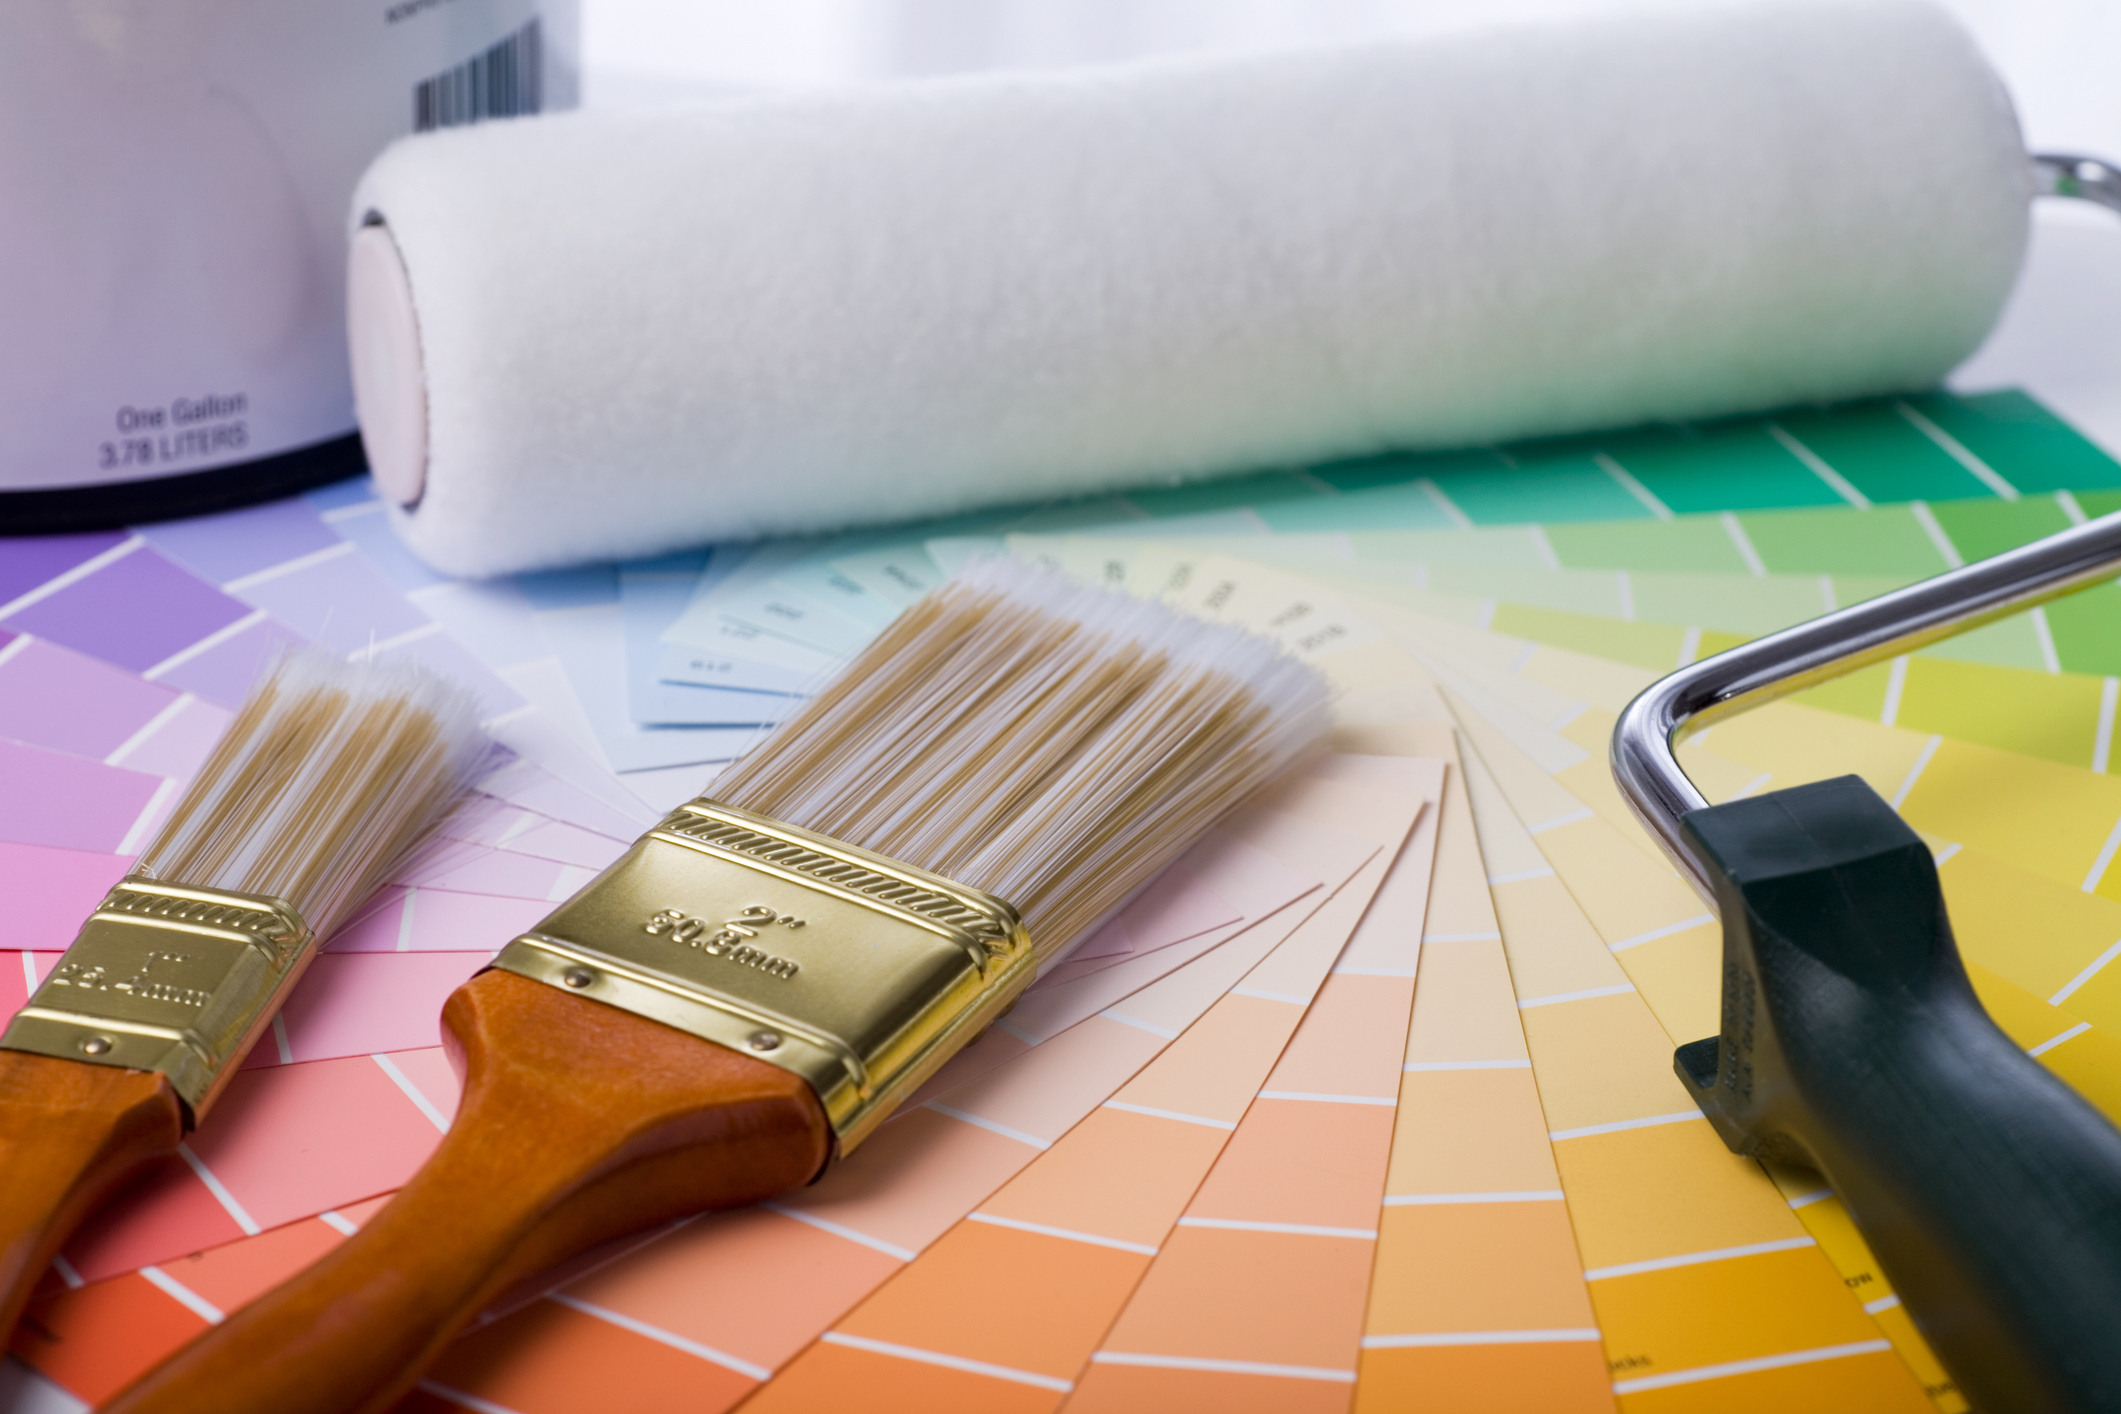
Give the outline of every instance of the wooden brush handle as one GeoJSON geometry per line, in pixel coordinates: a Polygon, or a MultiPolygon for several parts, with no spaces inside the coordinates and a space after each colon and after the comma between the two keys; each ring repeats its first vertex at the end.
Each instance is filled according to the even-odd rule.
{"type": "Polygon", "coordinates": [[[0,1340],[12,1332],[28,1296],[74,1229],[108,1196],[146,1164],[175,1152],[185,1127],[182,1106],[166,1078],[154,1072],[123,1069],[11,1051],[0,1051],[0,1340]]]}
{"type": "Polygon", "coordinates": [[[389,1409],[448,1342],[496,1296],[524,1277],[605,1240],[691,1212],[748,1202],[801,1185],[818,1173],[830,1151],[830,1125],[808,1084],[787,1071],[667,1027],[511,973],[490,970],[458,989],[444,1009],[445,1031],[460,1052],[467,1082],[456,1120],[432,1159],[362,1231],[307,1270],[252,1303],[144,1376],[105,1409],[111,1414],[348,1414],[389,1409]]]}

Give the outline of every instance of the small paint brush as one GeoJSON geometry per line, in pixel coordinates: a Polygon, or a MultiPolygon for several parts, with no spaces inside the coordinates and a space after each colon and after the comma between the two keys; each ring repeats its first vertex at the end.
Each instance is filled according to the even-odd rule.
{"type": "Polygon", "coordinates": [[[432,1160],[367,1226],[312,1267],[232,1316],[105,1406],[113,1414],[317,1414],[388,1409],[459,1330],[512,1285],[599,1242],[703,1209],[749,1202],[803,1184],[860,1144],[899,1102],[1010,1006],[1047,962],[1092,930],[1215,822],[1319,739],[1328,718],[1322,679],[1263,640],[1005,560],[980,563],[912,608],[704,797],[685,805],[450,998],[443,1023],[466,1082],[459,1113],[432,1160]]]}
{"type": "Polygon", "coordinates": [[[11,1331],[30,1291],[77,1225],[130,1177],[164,1156],[202,1119],[311,960],[317,941],[346,918],[456,800],[485,748],[469,695],[416,669],[346,662],[305,650],[281,659],[258,684],[133,871],[108,893],[59,962],[0,1037],[0,1331],[11,1331]]]}

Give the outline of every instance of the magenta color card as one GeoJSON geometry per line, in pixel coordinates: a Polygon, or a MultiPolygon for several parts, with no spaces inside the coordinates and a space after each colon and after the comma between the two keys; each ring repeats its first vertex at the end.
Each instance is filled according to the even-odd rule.
{"type": "Polygon", "coordinates": [[[348,654],[429,625],[432,621],[414,607],[349,545],[345,552],[236,589],[239,597],[304,635],[348,654]]]}
{"type": "Polygon", "coordinates": [[[0,607],[88,560],[128,539],[124,532],[98,532],[86,534],[0,539],[0,607]]]}
{"type": "Polygon", "coordinates": [[[0,741],[0,840],[106,853],[113,853],[163,784],[162,778],[15,743],[0,741]]]}
{"type": "Polygon", "coordinates": [[[249,613],[250,609],[145,547],[116,560],[9,617],[6,626],[29,632],[136,672],[143,672],[249,613]]]}
{"type": "Polygon", "coordinates": [[[0,663],[0,738],[6,738],[100,761],[171,704],[179,693],[88,656],[34,637],[0,663]]]}
{"type": "MultiPolygon", "coordinates": [[[[440,1129],[374,1056],[239,1072],[188,1144],[193,1156],[226,1190],[234,1209],[218,1200],[189,1164],[175,1159],[95,1217],[67,1245],[66,1256],[89,1282],[228,1242],[244,1234],[243,1220],[262,1230],[399,1188],[439,1142],[440,1129]]],[[[444,1118],[454,1113],[457,1084],[438,1048],[384,1056],[444,1118]]]]}
{"type": "Polygon", "coordinates": [[[195,776],[223,734],[233,715],[232,709],[193,695],[183,700],[180,706],[118,759],[117,764],[148,773],[189,780],[195,776]]]}
{"type": "Polygon", "coordinates": [[[60,960],[61,953],[53,951],[0,952],[0,1019],[10,1016],[23,1006],[60,960]]]}
{"type": "Polygon", "coordinates": [[[6,923],[0,926],[0,947],[47,952],[60,952],[70,944],[83,921],[132,864],[133,857],[0,840],[0,898],[7,900],[6,923]]]}
{"type": "Polygon", "coordinates": [[[517,935],[532,928],[556,907],[550,901],[513,899],[424,888],[412,889],[387,888],[376,903],[334,934],[325,947],[333,953],[420,952],[483,952],[490,956],[517,935]]]}
{"type": "Polygon", "coordinates": [[[240,703],[257,676],[281,649],[307,642],[300,634],[268,618],[249,626],[159,675],[157,680],[230,708],[240,703]]]}
{"type": "MultiPolygon", "coordinates": [[[[490,961],[492,953],[349,953],[327,953],[316,959],[279,1015],[289,1054],[296,1063],[440,1046],[440,1012],[448,995],[490,961]]],[[[257,1045],[245,1068],[284,1065],[276,1034],[257,1045]]]]}
{"type": "Polygon", "coordinates": [[[138,532],[164,554],[211,583],[221,584],[339,544],[340,538],[320,520],[312,507],[298,498],[208,516],[139,527],[138,532]]]}

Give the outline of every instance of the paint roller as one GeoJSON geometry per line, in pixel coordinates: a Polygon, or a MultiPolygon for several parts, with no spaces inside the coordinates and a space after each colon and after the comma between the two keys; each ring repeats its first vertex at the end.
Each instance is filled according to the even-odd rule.
{"type": "Polygon", "coordinates": [[[1403,449],[1459,446],[1654,421],[1684,421],[1931,386],[1984,339],[2019,270],[2036,181],[2003,87],[1954,19],[1926,0],[1723,0],[1388,42],[1033,75],[1004,74],[732,101],[675,113],[577,113],[414,137],[385,151],[358,185],[349,287],[356,395],[368,456],[407,543],[443,570],[477,576],[759,536],[792,535],[1403,449]]]}

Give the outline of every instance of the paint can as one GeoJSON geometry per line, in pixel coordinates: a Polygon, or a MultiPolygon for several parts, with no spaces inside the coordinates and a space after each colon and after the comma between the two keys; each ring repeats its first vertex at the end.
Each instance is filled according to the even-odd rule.
{"type": "Polygon", "coordinates": [[[0,533],[43,533],[202,513],[300,489],[361,470],[344,328],[347,205],[357,176],[384,145],[405,133],[573,107],[578,94],[578,0],[26,0],[0,7],[0,533]]]}

